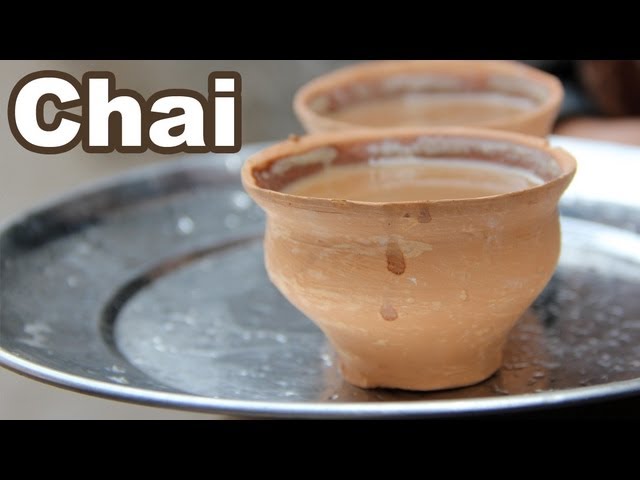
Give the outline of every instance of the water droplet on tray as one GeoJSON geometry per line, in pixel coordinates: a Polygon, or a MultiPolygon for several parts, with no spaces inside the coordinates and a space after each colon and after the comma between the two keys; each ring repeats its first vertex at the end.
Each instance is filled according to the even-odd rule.
{"type": "Polygon", "coordinates": [[[179,234],[184,235],[188,235],[192,233],[195,229],[195,225],[193,221],[190,217],[186,216],[182,216],[177,220],[176,228],[179,234]]]}
{"type": "Polygon", "coordinates": [[[245,193],[241,191],[237,191],[232,194],[231,199],[232,203],[237,209],[244,210],[248,209],[251,206],[252,202],[249,196],[245,193]]]}

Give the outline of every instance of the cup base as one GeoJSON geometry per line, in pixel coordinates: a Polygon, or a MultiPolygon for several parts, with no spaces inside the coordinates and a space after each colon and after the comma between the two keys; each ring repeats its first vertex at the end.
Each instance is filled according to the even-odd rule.
{"type": "Polygon", "coordinates": [[[498,371],[502,363],[502,351],[497,356],[493,355],[489,358],[484,359],[464,370],[455,373],[441,374],[426,373],[422,376],[420,371],[400,372],[366,371],[340,359],[339,365],[342,376],[349,383],[357,387],[365,389],[374,389],[378,388],[395,389],[414,391],[430,391],[443,390],[466,387],[479,383],[489,378],[498,371]]]}

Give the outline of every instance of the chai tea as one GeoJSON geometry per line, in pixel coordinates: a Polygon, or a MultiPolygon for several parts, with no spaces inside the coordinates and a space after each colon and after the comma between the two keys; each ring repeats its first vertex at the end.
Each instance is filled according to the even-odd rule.
{"type": "Polygon", "coordinates": [[[296,181],[284,189],[285,193],[301,196],[352,200],[356,201],[383,202],[427,201],[484,197],[524,190],[543,183],[541,179],[524,169],[477,160],[449,159],[427,159],[407,158],[402,160],[379,160],[360,164],[329,167],[318,173],[296,181]]]}

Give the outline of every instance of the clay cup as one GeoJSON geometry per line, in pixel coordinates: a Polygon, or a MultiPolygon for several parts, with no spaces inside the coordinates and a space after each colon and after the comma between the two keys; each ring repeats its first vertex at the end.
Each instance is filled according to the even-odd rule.
{"type": "Polygon", "coordinates": [[[366,62],[347,67],[316,78],[299,89],[295,96],[293,105],[296,115],[308,132],[337,131],[360,128],[423,126],[470,126],[505,130],[545,137],[550,133],[559,111],[563,97],[563,86],[556,77],[522,63],[509,61],[455,61],[411,60],[407,61],[380,61],[366,62]],[[402,98],[401,109],[394,113],[387,111],[357,120],[337,118],[333,114],[348,107],[369,103],[377,99],[395,98],[402,98]],[[420,102],[445,105],[441,110],[445,115],[456,105],[463,108],[456,117],[410,116],[420,102]],[[522,111],[487,111],[482,116],[482,108],[476,106],[474,111],[464,111],[464,104],[481,95],[493,105],[502,104],[520,105],[522,111]]]}
{"type": "Polygon", "coordinates": [[[512,327],[550,280],[558,260],[560,248],[559,199],[576,172],[575,158],[560,149],[549,147],[545,139],[496,130],[456,127],[367,130],[323,133],[285,141],[255,154],[243,165],[242,178],[246,191],[266,211],[265,264],[270,279],[285,297],[319,326],[336,350],[345,379],[354,385],[365,388],[384,387],[417,390],[443,389],[474,384],[492,375],[501,365],[504,344],[512,327]],[[448,200],[380,203],[297,196],[281,192],[289,183],[328,167],[369,161],[384,157],[386,162],[409,157],[442,159],[461,158],[517,166],[536,174],[544,183],[526,189],[493,196],[448,200]]]}

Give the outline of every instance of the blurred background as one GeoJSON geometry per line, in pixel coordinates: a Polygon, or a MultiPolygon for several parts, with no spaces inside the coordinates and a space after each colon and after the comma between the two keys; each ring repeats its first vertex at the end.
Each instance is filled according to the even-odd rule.
{"type": "MultiPolygon", "coordinates": [[[[135,89],[146,97],[160,90],[171,88],[183,88],[199,91],[206,95],[208,73],[217,70],[236,70],[243,76],[243,143],[278,139],[303,131],[290,109],[293,95],[297,88],[314,77],[356,61],[324,60],[300,60],[293,61],[0,61],[0,104],[6,108],[11,90],[22,77],[35,71],[48,69],[64,71],[78,78],[89,70],[106,70],[116,74],[118,88],[135,89]]],[[[539,60],[525,62],[559,76],[565,87],[565,100],[556,128],[556,133],[640,145],[640,117],[633,117],[640,114],[640,61],[572,61],[539,60]]],[[[153,154],[86,154],[79,148],[60,155],[39,155],[23,149],[11,134],[6,121],[0,121],[0,222],[32,206],[78,185],[149,163],[172,161],[177,156],[153,154]]],[[[128,405],[65,391],[24,378],[0,368],[0,419],[110,418],[216,418],[210,416],[128,405]]]]}

